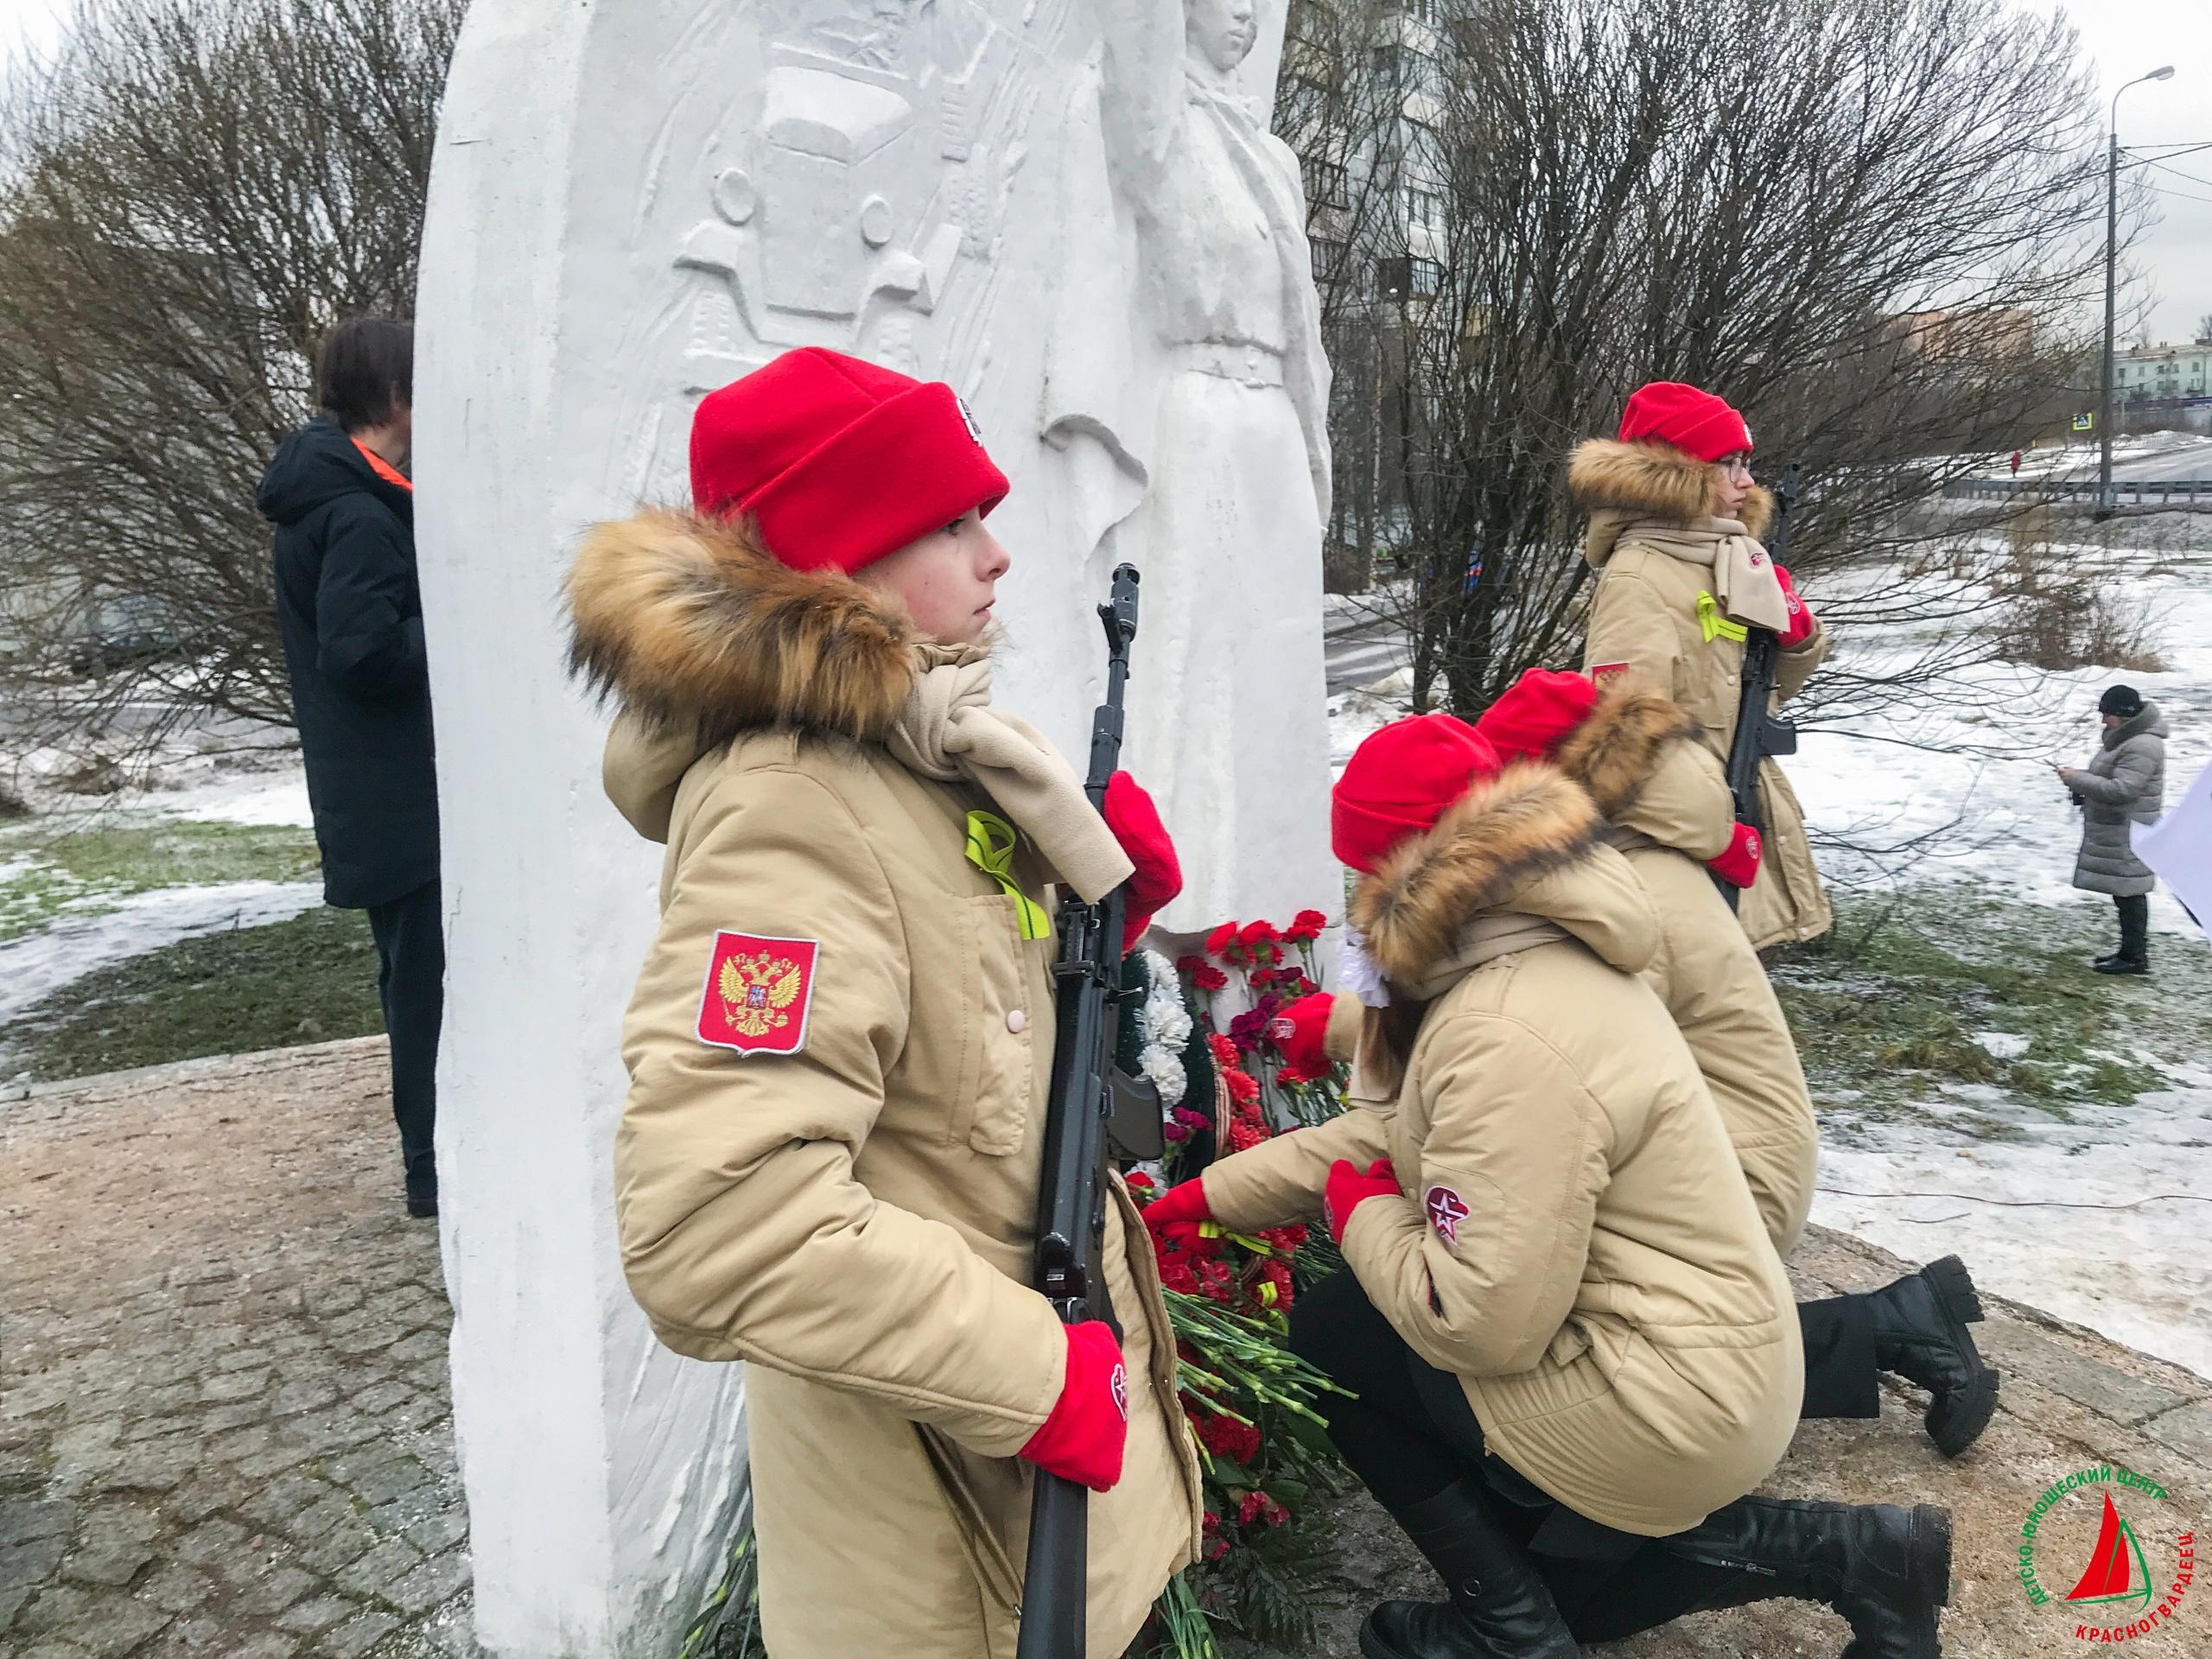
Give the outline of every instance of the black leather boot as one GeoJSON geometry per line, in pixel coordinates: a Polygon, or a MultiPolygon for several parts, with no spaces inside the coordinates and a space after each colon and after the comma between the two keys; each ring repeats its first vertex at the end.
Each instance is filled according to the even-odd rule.
{"type": "Polygon", "coordinates": [[[438,1182],[434,1154],[426,1151],[407,1154],[404,1159],[406,1212],[412,1218],[433,1218],[438,1217],[438,1182]]]}
{"type": "Polygon", "coordinates": [[[1936,1506],[1859,1505],[1750,1497],[1728,1505],[1693,1531],[1659,1541],[1659,1547],[1691,1560],[1738,1570],[1741,1577],[1700,1603],[1700,1611],[1779,1599],[1810,1600],[1829,1606],[1848,1622],[1854,1635],[1843,1659],[1939,1659],[1938,1610],[1948,1601],[1951,1546],[1950,1513],[1936,1506]]]}
{"type": "Polygon", "coordinates": [[[1366,1659],[1576,1659],[1579,1649],[1526,1552],[1500,1527],[1477,1486],[1464,1481],[1433,1498],[1393,1513],[1393,1518],[1444,1580],[1451,1599],[1443,1604],[1395,1600],[1376,1606],[1362,1625],[1358,1643],[1366,1659]]]}
{"type": "Polygon", "coordinates": [[[2148,902],[2145,895],[2127,895],[2116,898],[2121,938],[2120,948],[2113,956],[2098,960],[2093,966],[2098,973],[2111,975],[2143,975],[2148,973],[2147,950],[2148,902]]]}
{"type": "Polygon", "coordinates": [[[1962,1260],[1952,1255],[1866,1297],[1874,1325],[1877,1365],[1930,1391],[1932,1398],[1923,1424],[1943,1457],[1955,1458],[1974,1444],[1993,1416],[1999,1385],[1999,1374],[1983,1363],[1967,1326],[1984,1317],[1977,1293],[1962,1260]]]}

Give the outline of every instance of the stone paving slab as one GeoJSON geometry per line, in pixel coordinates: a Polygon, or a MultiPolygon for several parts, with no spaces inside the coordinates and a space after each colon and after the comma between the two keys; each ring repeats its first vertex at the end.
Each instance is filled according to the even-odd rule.
{"type": "MultiPolygon", "coordinates": [[[[0,1099],[0,1649],[11,1659],[473,1659],[465,1513],[454,1461],[443,1345],[448,1321],[433,1226],[402,1216],[379,1039],[121,1074],[0,1099]]],[[[1998,1418],[1974,1452],[1947,1465],[1918,1427],[1925,1398],[1891,1386],[1879,1422],[1808,1424],[1767,1489],[1775,1495],[1948,1504],[1956,1526],[1955,1593],[1942,1630],[1952,1659],[2035,1659],[2085,1649],[2059,1608],[2030,1606],[2017,1578],[2020,1524],[2040,1492],[2071,1470],[2120,1462],[2165,1486],[2163,1503],[2129,1502],[2148,1550],[2171,1562],[2177,1533],[2202,1529],[2212,1484],[2212,1382],[2029,1309],[1991,1298],[1979,1338],[2006,1374],[1998,1418]]],[[[1847,1632],[1827,1612],[1799,1603],[1691,1617],[1635,1641],[1591,1650],[1600,1659],[1814,1659],[1842,1652],[1847,1632]]],[[[1357,1497],[1338,1510],[1349,1568],[1371,1599],[1435,1590],[1384,1516],[1357,1497]]],[[[1858,1241],[1814,1229],[1790,1263],[1803,1295],[1874,1287],[1907,1265],[1858,1241]]],[[[2196,1586],[2173,1624],[2126,1644],[2143,1659],[2212,1655],[2212,1586],[2196,1586]]],[[[2071,1510],[2048,1546],[2069,1588],[2093,1539],[2071,1510]]],[[[1312,1659],[1354,1659],[1359,1608],[1328,1618],[1312,1659]]]]}
{"type": "MultiPolygon", "coordinates": [[[[2029,1308],[1985,1295],[1986,1318],[1976,1338],[2004,1374],[1999,1413],[1976,1447],[1954,1463],[1940,1459],[1919,1425],[1927,1396],[1901,1383],[1887,1383],[1878,1421],[1808,1423],[1764,1491],[1770,1496],[1946,1505],[1954,1512],[1954,1589],[1941,1629],[1946,1659],[2056,1659],[2070,1653],[2125,1651],[2139,1659],[2203,1659],[2212,1653],[2212,1582],[2191,1585],[2172,1623],[2117,1647],[2076,1640],[2084,1610],[2031,1605],[2018,1576],[2021,1528],[2038,1497],[2056,1479],[2087,1466],[2120,1463],[2168,1489],[2164,1501],[2121,1497],[2164,1587],[2177,1570],[2177,1537],[2212,1516],[2212,1382],[2029,1308]]],[[[1626,1642],[1591,1647],[1592,1659],[1834,1659],[1850,1639],[1842,1620],[1807,1603],[1776,1603],[1689,1617],[1626,1642]]],[[[1361,1606],[1328,1618],[1312,1659],[1357,1659],[1357,1629],[1363,1606],[1389,1596],[1439,1596],[1437,1583],[1383,1514],[1362,1495],[1338,1508],[1350,1569],[1367,1592],[1361,1606]]],[[[1912,1266],[1854,1238],[1812,1228],[1789,1262],[1802,1297],[1877,1287],[1912,1266]]],[[[2038,1569],[2063,1599],[2090,1559],[2101,1506],[2068,1505],[2037,1544],[2038,1569]]],[[[1230,1659],[1259,1659],[1252,1650],[1232,1645],[1230,1659]]]]}
{"type": "Polygon", "coordinates": [[[29,1659],[380,1659],[473,1653],[466,1520],[452,1444],[444,1350],[448,1319],[435,1225],[404,1217],[381,1039],[124,1073],[0,1101],[0,1651],[29,1659]]]}

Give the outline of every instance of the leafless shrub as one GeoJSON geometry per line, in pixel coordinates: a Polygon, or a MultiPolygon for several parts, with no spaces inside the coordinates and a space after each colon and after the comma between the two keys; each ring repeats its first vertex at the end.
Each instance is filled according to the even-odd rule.
{"type": "Polygon", "coordinates": [[[2013,547],[2011,564],[1997,585],[2001,602],[1996,635],[1999,652],[2005,659],[2049,671],[2070,671],[2090,667],[2141,673],[2164,672],[2167,665],[2157,649],[2154,625],[2147,602],[2127,596],[2113,581],[2110,570],[2088,563],[2079,550],[2045,542],[2013,547]]]}
{"type": "Polygon", "coordinates": [[[410,310],[438,97],[464,0],[82,0],[53,60],[18,66],[0,93],[0,629],[14,637],[0,687],[28,741],[121,741],[101,732],[126,704],[140,705],[130,743],[150,747],[181,713],[207,709],[251,721],[288,721],[290,710],[266,574],[268,532],[252,505],[261,468],[279,438],[309,413],[309,357],[322,332],[340,316],[410,310]],[[87,673],[80,641],[119,609],[163,645],[105,673],[87,673]]]}

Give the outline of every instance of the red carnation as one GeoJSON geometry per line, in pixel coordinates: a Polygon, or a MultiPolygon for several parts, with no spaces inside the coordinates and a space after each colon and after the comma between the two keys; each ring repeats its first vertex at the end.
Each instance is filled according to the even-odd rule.
{"type": "Polygon", "coordinates": [[[1128,1172],[1125,1178],[1125,1185],[1135,1192],[1149,1194],[1154,1191],[1155,1184],[1151,1177],[1141,1170],[1128,1172]]]}
{"type": "Polygon", "coordinates": [[[1217,1066],[1226,1069],[1235,1069],[1238,1061],[1238,1051],[1232,1041],[1219,1033],[1210,1032],[1207,1038],[1210,1052],[1217,1066]]]}
{"type": "Polygon", "coordinates": [[[1217,957],[1223,956],[1236,944],[1238,939],[1238,925],[1234,922],[1227,922],[1214,929],[1207,937],[1205,947],[1207,954],[1217,957]]]}
{"type": "Polygon", "coordinates": [[[1263,1491],[1254,1490],[1245,1493],[1240,1501],[1238,1516],[1239,1525],[1250,1527],[1259,1521],[1270,1527],[1283,1525],[1287,1521],[1288,1512],[1282,1504],[1263,1491]]]}
{"type": "Polygon", "coordinates": [[[1282,937],[1290,943],[1303,944],[1316,940],[1326,926],[1326,916],[1320,911],[1308,909],[1299,912],[1289,926],[1283,931],[1282,937]]]}
{"type": "Polygon", "coordinates": [[[1227,974],[1197,956],[1180,957],[1177,964],[1179,970],[1187,977],[1197,989],[1208,992],[1219,991],[1228,985],[1227,974]]]}
{"type": "Polygon", "coordinates": [[[1257,1427],[1225,1416],[1215,1415],[1198,1426],[1200,1441],[1212,1455],[1229,1458],[1241,1465],[1249,1464],[1260,1449],[1261,1437],[1257,1427]]]}

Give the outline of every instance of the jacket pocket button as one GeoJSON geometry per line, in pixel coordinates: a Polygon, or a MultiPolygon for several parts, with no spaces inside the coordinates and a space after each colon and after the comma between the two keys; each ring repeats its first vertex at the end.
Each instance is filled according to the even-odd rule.
{"type": "Polygon", "coordinates": [[[1014,1009],[1008,1012],[1006,1016],[1007,1029],[1013,1033],[1019,1034],[1026,1029],[1027,1021],[1025,1011],[1019,1009],[1014,1009]]]}

